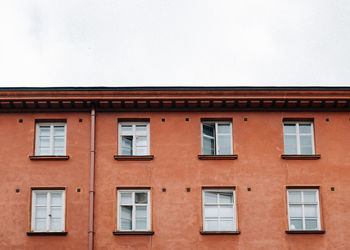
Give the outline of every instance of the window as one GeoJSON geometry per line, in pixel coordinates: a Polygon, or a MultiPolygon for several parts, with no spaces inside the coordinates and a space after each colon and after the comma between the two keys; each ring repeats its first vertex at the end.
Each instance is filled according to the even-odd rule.
{"type": "Polygon", "coordinates": [[[118,231],[150,231],[150,194],[149,190],[118,190],[118,231]]]}
{"type": "Polygon", "coordinates": [[[36,140],[35,155],[42,156],[51,156],[66,155],[66,123],[36,123],[36,140]]]}
{"type": "Polygon", "coordinates": [[[119,155],[125,155],[129,156],[136,155],[150,155],[149,144],[150,146],[149,139],[149,123],[133,122],[135,123],[119,123],[119,155]]]}
{"type": "Polygon", "coordinates": [[[319,195],[317,189],[287,189],[288,203],[288,210],[289,230],[320,230],[320,223],[319,200],[319,195]]]}
{"type": "Polygon", "coordinates": [[[232,129],[231,122],[202,122],[202,151],[203,155],[229,155],[233,154],[232,145],[232,129]]]}
{"type": "Polygon", "coordinates": [[[313,129],[313,122],[284,122],[284,146],[285,154],[290,155],[311,155],[315,154],[314,146],[313,129]]]}
{"type": "Polygon", "coordinates": [[[207,190],[203,190],[203,225],[204,231],[236,231],[235,201],[235,193],[233,189],[227,190],[209,190],[205,189],[207,190]]]}
{"type": "Polygon", "coordinates": [[[63,232],[65,227],[65,190],[32,190],[32,213],[31,232],[63,232]]]}

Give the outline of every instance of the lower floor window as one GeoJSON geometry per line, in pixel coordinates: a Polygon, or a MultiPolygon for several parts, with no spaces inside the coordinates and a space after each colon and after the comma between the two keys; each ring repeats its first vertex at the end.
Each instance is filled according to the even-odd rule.
{"type": "Polygon", "coordinates": [[[119,231],[150,231],[150,194],[149,190],[129,190],[123,189],[118,191],[118,223],[117,221],[119,231]]]}
{"type": "Polygon", "coordinates": [[[289,230],[320,230],[320,221],[319,198],[318,189],[287,189],[288,201],[288,210],[289,230]]]}
{"type": "Polygon", "coordinates": [[[36,232],[60,232],[64,231],[65,213],[65,190],[32,190],[32,216],[31,231],[36,232]]]}
{"type": "Polygon", "coordinates": [[[235,231],[236,229],[235,202],[234,189],[216,190],[205,189],[203,192],[203,223],[204,231],[235,231]]]}

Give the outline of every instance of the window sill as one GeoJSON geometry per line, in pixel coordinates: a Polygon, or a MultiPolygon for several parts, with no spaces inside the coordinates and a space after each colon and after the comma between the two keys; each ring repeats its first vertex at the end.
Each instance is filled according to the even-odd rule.
{"type": "Polygon", "coordinates": [[[113,235],[153,235],[154,233],[154,231],[115,231],[114,230],[113,235]]]}
{"type": "Polygon", "coordinates": [[[68,155],[62,156],[54,156],[48,155],[44,156],[45,155],[41,156],[29,156],[29,159],[32,160],[68,160],[69,158],[69,156],[68,155]]]}
{"type": "Polygon", "coordinates": [[[30,236],[63,236],[67,235],[68,232],[27,232],[27,235],[30,236]]]}
{"type": "Polygon", "coordinates": [[[114,159],[116,160],[123,161],[149,161],[154,159],[154,155],[149,155],[133,156],[118,155],[114,155],[114,159]]]}
{"type": "Polygon", "coordinates": [[[316,160],[321,158],[321,155],[320,154],[310,155],[290,155],[282,154],[281,157],[282,159],[291,160],[316,160]]]}
{"type": "Polygon", "coordinates": [[[325,230],[286,230],[285,232],[288,234],[324,234],[325,232],[325,230]]]}
{"type": "Polygon", "coordinates": [[[234,155],[198,155],[198,159],[203,160],[235,160],[239,157],[238,156],[237,154],[232,154],[234,155]]]}
{"type": "Polygon", "coordinates": [[[238,231],[200,231],[200,234],[203,235],[239,235],[240,233],[239,229],[238,231]]]}

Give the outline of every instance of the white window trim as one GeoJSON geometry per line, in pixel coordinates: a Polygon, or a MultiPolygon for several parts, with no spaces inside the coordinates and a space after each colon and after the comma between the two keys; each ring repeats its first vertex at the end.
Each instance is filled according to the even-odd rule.
{"type": "Polygon", "coordinates": [[[121,155],[122,157],[122,135],[123,137],[121,130],[122,132],[122,125],[131,125],[132,127],[132,134],[128,135],[133,137],[132,153],[134,153],[130,156],[144,156],[142,155],[137,155],[135,154],[136,150],[136,125],[146,125],[147,131],[145,136],[147,137],[147,154],[145,155],[150,155],[150,126],[149,122],[119,122],[118,125],[118,155],[121,155]]]}
{"type": "MultiPolygon", "coordinates": [[[[287,135],[291,135],[296,136],[297,150],[297,155],[303,155],[301,154],[300,143],[300,135],[304,135],[299,133],[299,125],[302,124],[310,124],[311,135],[312,145],[312,155],[316,154],[315,153],[315,148],[314,133],[313,122],[302,122],[294,121],[296,122],[290,121],[286,122],[283,122],[283,140],[286,134],[287,135]],[[296,126],[296,133],[294,134],[285,133],[284,130],[284,125],[286,124],[295,124],[296,126]]],[[[308,133],[307,135],[309,135],[308,133]]]]}
{"type": "Polygon", "coordinates": [[[124,232],[151,231],[151,204],[150,189],[119,189],[117,193],[117,230],[120,231],[124,232]],[[138,192],[146,192],[147,194],[147,206],[146,204],[147,210],[147,225],[146,229],[136,229],[136,211],[135,207],[138,206],[145,206],[145,204],[135,204],[135,193],[137,193],[138,192]],[[132,229],[130,230],[121,229],[121,208],[122,204],[121,203],[121,193],[132,193],[132,203],[127,205],[133,206],[132,207],[132,229]]]}
{"type": "Polygon", "coordinates": [[[49,156],[55,156],[54,151],[54,126],[64,126],[64,154],[62,155],[66,155],[66,151],[67,135],[67,127],[66,123],[59,123],[55,122],[49,123],[45,123],[39,122],[41,123],[36,123],[36,129],[35,148],[35,155],[38,156],[44,155],[40,153],[40,127],[43,126],[50,126],[50,152],[49,156]]]}
{"type": "Polygon", "coordinates": [[[229,135],[230,139],[230,153],[232,156],[233,152],[233,136],[232,122],[230,121],[202,121],[201,124],[201,140],[202,150],[202,154],[204,154],[204,142],[203,138],[205,137],[210,138],[214,138],[215,144],[215,154],[213,155],[221,155],[217,153],[219,148],[218,145],[218,135],[229,135]],[[204,135],[203,130],[203,125],[205,124],[215,124],[215,137],[204,135]],[[230,134],[219,134],[217,133],[218,129],[218,124],[226,124],[230,125],[230,134]]]}
{"type": "Polygon", "coordinates": [[[65,209],[66,211],[65,204],[65,190],[43,190],[39,189],[41,190],[32,190],[32,196],[31,217],[31,231],[34,232],[64,232],[65,230],[65,209]],[[50,207],[51,193],[61,193],[62,195],[62,225],[62,230],[58,231],[54,231],[50,230],[50,219],[49,221],[50,213],[50,207]],[[44,231],[39,231],[35,230],[35,222],[36,216],[35,218],[36,208],[36,195],[39,193],[47,193],[47,202],[46,206],[47,208],[46,213],[47,211],[46,218],[46,230],[44,231]]]}
{"type": "MultiPolygon", "coordinates": [[[[214,189],[204,188],[206,189],[202,189],[202,219],[203,231],[206,232],[211,232],[210,230],[206,230],[205,225],[205,207],[206,203],[205,202],[205,193],[208,192],[222,192],[233,193],[233,226],[234,226],[233,231],[237,231],[237,221],[236,212],[237,214],[236,207],[236,193],[234,188],[230,189],[224,188],[226,189],[214,189]]],[[[220,203],[220,205],[232,205],[231,203],[220,203]]],[[[229,231],[216,231],[219,232],[231,232],[229,231]]]]}
{"type": "Polygon", "coordinates": [[[292,188],[288,188],[287,191],[287,198],[288,218],[288,226],[290,231],[313,231],[316,229],[305,229],[305,218],[304,207],[303,205],[309,205],[307,204],[314,205],[317,201],[317,229],[315,230],[321,230],[320,208],[319,195],[319,189],[304,189],[292,188]],[[291,225],[290,220],[291,220],[289,208],[289,205],[302,205],[302,216],[303,229],[291,229],[291,225]],[[316,202],[303,202],[305,201],[299,202],[289,202],[289,191],[300,191],[298,192],[316,191],[316,202]]]}

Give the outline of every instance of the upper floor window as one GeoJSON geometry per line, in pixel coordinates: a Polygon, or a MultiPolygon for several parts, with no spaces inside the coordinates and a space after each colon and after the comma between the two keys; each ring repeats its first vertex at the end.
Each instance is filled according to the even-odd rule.
{"type": "Polygon", "coordinates": [[[32,190],[32,205],[31,232],[63,232],[65,224],[65,190],[32,190]]]}
{"type": "Polygon", "coordinates": [[[313,122],[284,122],[283,126],[284,130],[284,150],[285,154],[290,155],[311,155],[315,154],[314,143],[313,126],[313,122]]]}
{"type": "Polygon", "coordinates": [[[318,189],[293,189],[287,189],[288,203],[288,212],[289,230],[320,230],[321,226],[320,225],[320,219],[319,198],[318,189]]]}
{"type": "Polygon", "coordinates": [[[142,155],[150,155],[150,145],[149,126],[149,122],[120,122],[119,125],[119,155],[133,156],[133,155],[137,156],[142,155]]]}
{"type": "Polygon", "coordinates": [[[229,155],[233,154],[232,137],[232,123],[227,121],[217,122],[206,121],[202,123],[202,155],[229,155]]]}
{"type": "Polygon", "coordinates": [[[35,155],[55,156],[60,155],[66,155],[66,123],[36,123],[36,136],[35,155]]]}

